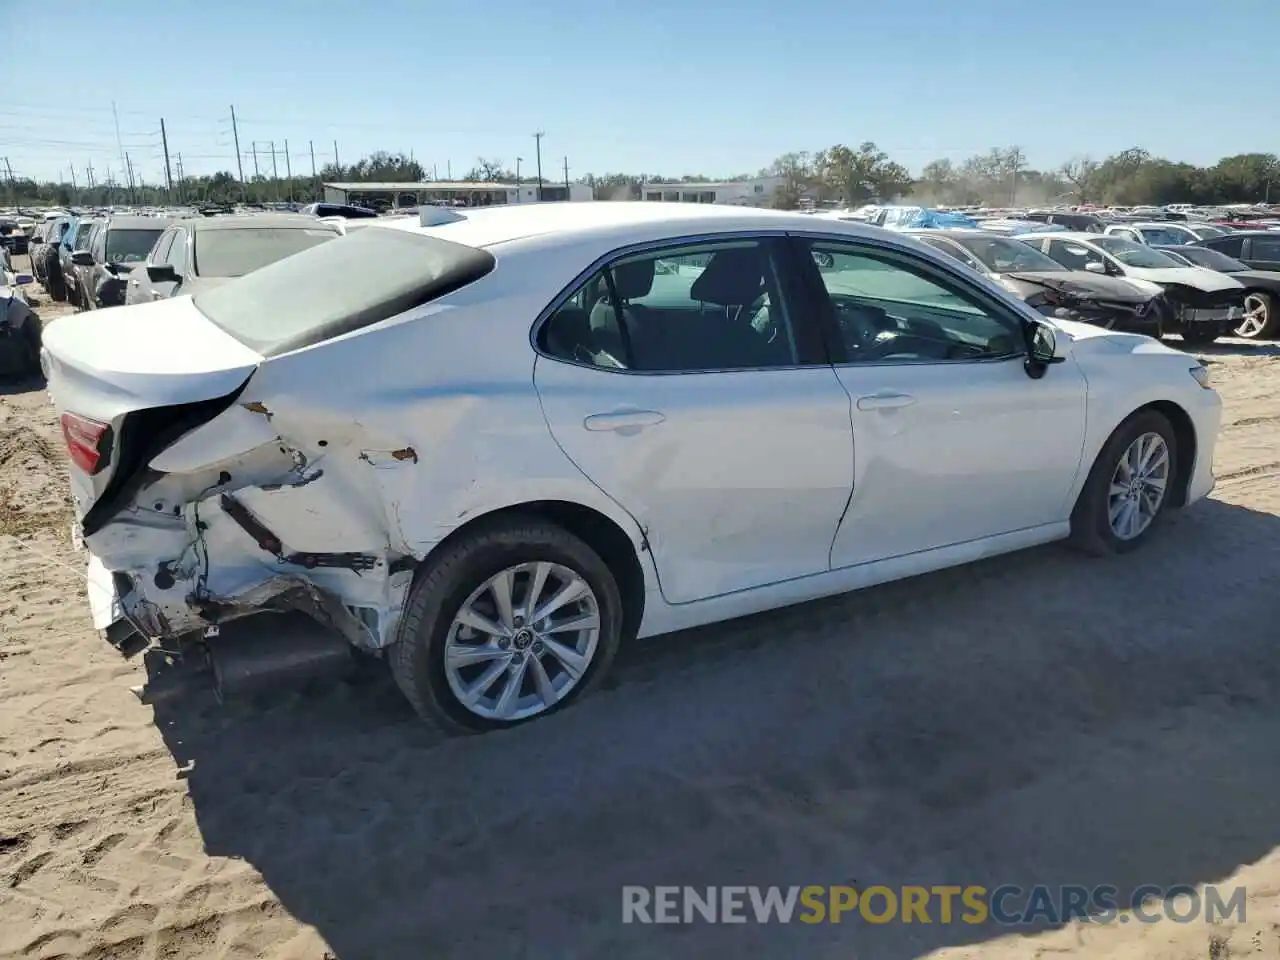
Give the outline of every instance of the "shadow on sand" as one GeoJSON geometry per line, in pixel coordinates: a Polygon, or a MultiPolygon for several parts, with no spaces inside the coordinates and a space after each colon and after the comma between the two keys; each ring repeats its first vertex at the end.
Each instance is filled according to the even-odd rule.
{"type": "Polygon", "coordinates": [[[247,859],[296,918],[316,926],[342,960],[437,957],[653,957],[772,956],[910,958],[937,947],[976,943],[1010,932],[988,924],[686,925],[660,927],[621,923],[622,884],[826,884],[1110,884],[1122,889],[1218,881],[1280,843],[1279,660],[1275,655],[1280,519],[1211,500],[1175,516],[1143,552],[1111,560],[1088,560],[1052,547],[632,646],[620,660],[611,687],[556,716],[502,734],[444,739],[417,721],[381,669],[366,669],[347,683],[224,708],[200,698],[157,708],[157,721],[178,764],[192,762],[189,789],[209,854],[247,859]]]}

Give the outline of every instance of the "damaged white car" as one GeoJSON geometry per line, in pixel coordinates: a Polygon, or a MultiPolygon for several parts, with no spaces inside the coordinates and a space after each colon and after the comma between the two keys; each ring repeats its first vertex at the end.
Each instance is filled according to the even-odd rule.
{"type": "Polygon", "coordinates": [[[1124,552],[1144,541],[1163,512],[1207,495],[1221,406],[1202,364],[1149,338],[1046,319],[993,282],[911,238],[855,224],[768,211],[645,203],[557,203],[466,211],[424,210],[421,220],[375,225],[292,256],[214,290],[112,311],[109,337],[97,315],[65,317],[46,333],[43,361],[70,455],[73,491],[89,562],[94,623],[124,652],[194,642],[218,658],[220,624],[249,614],[300,609],[357,648],[387,659],[398,684],[421,715],[460,729],[484,729],[518,723],[561,707],[601,679],[621,641],[697,626],[1068,537],[1093,553],[1124,552]]]}

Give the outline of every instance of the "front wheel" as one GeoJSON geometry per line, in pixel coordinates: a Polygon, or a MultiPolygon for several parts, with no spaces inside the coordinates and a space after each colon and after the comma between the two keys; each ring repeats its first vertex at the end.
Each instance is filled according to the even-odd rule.
{"type": "Polygon", "coordinates": [[[396,640],[387,654],[395,681],[420,716],[448,729],[474,732],[515,725],[558,710],[597,684],[607,671],[620,643],[623,607],[618,586],[607,565],[591,547],[561,527],[533,517],[515,517],[484,525],[446,548],[411,588],[396,640]]]}
{"type": "Polygon", "coordinates": [[[1117,427],[1097,457],[1072,513],[1070,543],[1081,550],[1096,555],[1120,554],[1134,550],[1146,540],[1164,512],[1170,491],[1176,478],[1176,436],[1167,418],[1152,409],[1136,413],[1117,427]]]}
{"type": "Polygon", "coordinates": [[[1263,292],[1252,292],[1246,297],[1244,305],[1245,316],[1241,323],[1234,331],[1235,335],[1242,338],[1254,340],[1265,339],[1275,336],[1280,325],[1280,308],[1274,295],[1263,292]]]}

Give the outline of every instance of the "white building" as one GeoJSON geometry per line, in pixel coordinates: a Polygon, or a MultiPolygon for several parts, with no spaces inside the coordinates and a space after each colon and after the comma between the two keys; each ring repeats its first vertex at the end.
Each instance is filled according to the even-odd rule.
{"type": "Polygon", "coordinates": [[[763,206],[771,203],[776,192],[786,182],[784,177],[763,177],[739,181],[703,182],[646,182],[642,184],[642,199],[647,201],[727,204],[749,206],[763,206]]]}
{"type": "MultiPolygon", "coordinates": [[[[416,183],[324,183],[324,203],[357,204],[379,201],[388,202],[395,208],[416,206],[421,204],[458,201],[471,206],[533,202],[539,201],[537,181],[521,181],[516,183],[484,182],[429,181],[416,183]]],[[[546,201],[588,201],[593,199],[593,190],[589,185],[577,183],[566,184],[543,181],[541,200],[546,201]]]]}

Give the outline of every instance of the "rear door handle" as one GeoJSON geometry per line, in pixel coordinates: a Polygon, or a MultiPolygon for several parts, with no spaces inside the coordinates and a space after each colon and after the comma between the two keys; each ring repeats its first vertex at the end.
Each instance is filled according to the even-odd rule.
{"type": "Polygon", "coordinates": [[[897,393],[885,392],[862,397],[857,400],[857,407],[861,410],[879,410],[903,408],[914,404],[916,400],[913,396],[897,393]]]}
{"type": "Polygon", "coordinates": [[[588,431],[614,431],[625,435],[635,433],[646,427],[657,425],[665,421],[665,416],[660,412],[648,410],[625,410],[591,415],[585,418],[583,424],[588,431]]]}

